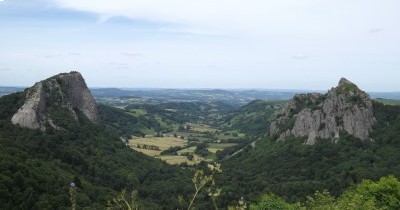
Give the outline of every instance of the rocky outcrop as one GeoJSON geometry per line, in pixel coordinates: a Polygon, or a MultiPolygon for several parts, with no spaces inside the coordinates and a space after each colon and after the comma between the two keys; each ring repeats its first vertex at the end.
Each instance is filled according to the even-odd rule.
{"type": "Polygon", "coordinates": [[[298,137],[307,137],[306,144],[314,144],[317,139],[339,139],[341,132],[345,131],[349,134],[362,140],[369,140],[369,136],[375,121],[372,102],[369,96],[365,92],[360,90],[357,86],[346,79],[342,78],[336,88],[333,88],[325,94],[304,94],[296,95],[286,106],[278,117],[270,124],[270,136],[278,136],[278,140],[283,140],[288,136],[292,135],[298,137]]]}
{"type": "Polygon", "coordinates": [[[57,126],[49,112],[50,109],[56,110],[60,108],[64,110],[68,110],[77,121],[78,119],[78,110],[92,122],[97,122],[99,118],[95,101],[83,78],[79,72],[72,72],[68,73],[62,73],[37,83],[32,87],[27,90],[25,102],[13,116],[11,120],[13,124],[32,129],[37,129],[46,130],[47,125],[57,129],[61,129],[61,127],[57,126]]]}

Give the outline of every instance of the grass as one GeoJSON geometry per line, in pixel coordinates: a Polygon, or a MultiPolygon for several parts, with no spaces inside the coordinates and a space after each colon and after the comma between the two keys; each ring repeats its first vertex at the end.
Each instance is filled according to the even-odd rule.
{"type": "Polygon", "coordinates": [[[178,151],[177,154],[180,155],[187,153],[192,154],[193,154],[196,148],[196,146],[191,146],[193,147],[189,147],[178,151]]]}
{"type": "Polygon", "coordinates": [[[169,148],[178,146],[183,147],[187,146],[187,140],[182,139],[173,137],[153,137],[151,138],[137,138],[129,140],[129,144],[131,148],[146,155],[156,158],[158,158],[164,161],[169,164],[174,165],[178,165],[183,163],[187,163],[189,165],[194,165],[199,163],[205,159],[199,156],[200,155],[193,154],[196,148],[196,146],[189,147],[178,151],[178,155],[160,155],[161,152],[169,148]],[[137,145],[141,145],[156,146],[161,150],[155,150],[138,148],[137,145]],[[193,155],[193,159],[191,160],[188,159],[187,156],[183,156],[184,153],[188,153],[193,155]]]}
{"type": "Polygon", "coordinates": [[[160,155],[161,151],[155,150],[144,149],[133,147],[134,150],[142,153],[148,156],[154,157],[160,155]]]}
{"type": "Polygon", "coordinates": [[[216,153],[218,151],[222,149],[220,149],[208,147],[207,150],[212,153],[216,153]]]}
{"type": "Polygon", "coordinates": [[[202,133],[206,133],[208,132],[213,133],[220,130],[217,130],[219,129],[213,128],[211,126],[203,124],[195,124],[191,123],[188,125],[192,128],[190,130],[194,132],[202,133]]]}
{"type": "Polygon", "coordinates": [[[208,151],[212,153],[216,153],[217,151],[222,150],[226,148],[231,147],[237,145],[236,143],[211,143],[213,144],[209,144],[208,151]]]}
{"type": "Polygon", "coordinates": [[[141,116],[147,114],[146,110],[142,109],[131,109],[130,108],[129,113],[136,117],[141,116]]]}
{"type": "Polygon", "coordinates": [[[159,158],[164,161],[168,163],[169,164],[174,165],[178,165],[185,162],[189,162],[189,161],[186,156],[167,155],[163,155],[165,156],[160,156],[159,158]]]}
{"type": "Polygon", "coordinates": [[[193,160],[187,160],[189,159],[185,156],[169,155],[166,155],[157,157],[164,161],[168,163],[169,164],[174,165],[178,165],[183,163],[187,163],[189,165],[194,165],[200,163],[200,162],[205,159],[197,155],[193,155],[193,160]]]}
{"type": "Polygon", "coordinates": [[[153,137],[151,138],[138,138],[129,140],[129,144],[131,148],[137,151],[141,152],[145,154],[153,157],[159,155],[161,151],[167,150],[168,148],[172,147],[176,147],[178,146],[183,147],[187,145],[187,140],[182,139],[173,137],[153,137]],[[137,148],[137,145],[143,145],[154,146],[159,147],[160,151],[144,149],[141,149],[137,148]]]}
{"type": "Polygon", "coordinates": [[[217,159],[217,157],[215,153],[210,153],[209,155],[205,157],[206,161],[213,161],[217,159]]]}
{"type": "Polygon", "coordinates": [[[233,130],[230,131],[225,131],[224,133],[220,133],[217,137],[218,140],[226,140],[233,139],[244,138],[245,134],[239,132],[241,131],[233,130]]]}
{"type": "MultiPolygon", "coordinates": [[[[173,165],[178,165],[183,163],[187,163],[189,165],[195,165],[199,163],[203,160],[210,161],[217,159],[215,153],[226,148],[231,147],[238,144],[232,143],[209,143],[207,150],[211,153],[205,158],[193,153],[195,152],[196,146],[192,146],[188,147],[188,140],[174,137],[150,137],[148,138],[136,138],[129,140],[129,144],[131,148],[148,156],[161,159],[167,163],[173,165]],[[162,152],[172,147],[180,147],[185,148],[177,151],[177,155],[160,155],[161,151],[162,152]],[[160,150],[138,148],[139,144],[142,148],[144,144],[150,148],[152,146],[157,148],[160,150]],[[188,154],[193,155],[193,159],[189,160],[186,155],[188,154]]],[[[232,136],[230,136],[224,136],[228,138],[232,136]]]]}

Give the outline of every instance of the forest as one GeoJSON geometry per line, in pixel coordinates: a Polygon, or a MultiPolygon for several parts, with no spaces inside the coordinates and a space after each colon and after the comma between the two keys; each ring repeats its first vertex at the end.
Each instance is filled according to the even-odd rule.
{"type": "MultiPolygon", "coordinates": [[[[235,130],[244,134],[243,142],[235,146],[217,152],[217,161],[221,163],[222,172],[213,176],[213,183],[208,183],[205,188],[217,187],[220,191],[214,202],[207,191],[200,191],[191,209],[213,209],[215,205],[222,209],[234,208],[269,209],[352,209],[351,205],[358,205],[367,200],[365,209],[395,209],[399,207],[398,182],[395,177],[399,177],[400,121],[400,107],[375,102],[374,107],[377,123],[372,136],[374,142],[364,142],[344,133],[338,143],[322,140],[314,145],[303,145],[304,139],[293,137],[284,142],[277,142],[272,138],[265,135],[269,121],[277,114],[273,114],[284,105],[285,101],[268,102],[254,101],[242,107],[234,108],[229,106],[216,109],[214,105],[180,103],[157,105],[136,105],[121,109],[103,105],[98,106],[102,124],[93,124],[80,114],[78,124],[60,110],[52,110],[60,117],[55,117],[67,130],[50,129],[45,132],[21,128],[10,123],[11,116],[23,102],[23,92],[0,97],[0,168],[2,172],[0,179],[1,209],[67,209],[71,207],[70,182],[76,184],[76,209],[99,209],[106,208],[108,203],[119,196],[121,192],[135,192],[137,205],[142,209],[186,209],[196,191],[192,180],[194,175],[199,171],[210,174],[209,162],[202,162],[194,166],[180,165],[171,165],[134,151],[126,145],[121,137],[140,134],[149,129],[160,130],[160,119],[179,125],[186,122],[170,116],[169,110],[173,108],[185,116],[192,122],[205,121],[202,117],[206,112],[209,118],[214,120],[212,125],[223,132],[235,130]],[[375,187],[389,193],[382,198],[374,191],[375,187]],[[131,110],[146,109],[146,115],[134,115],[131,110]]],[[[169,129],[179,129],[178,125],[169,129]]]]}

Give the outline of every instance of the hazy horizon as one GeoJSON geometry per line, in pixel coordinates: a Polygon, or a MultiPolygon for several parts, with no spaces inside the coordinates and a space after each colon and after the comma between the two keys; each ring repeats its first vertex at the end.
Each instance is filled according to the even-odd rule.
{"type": "MultiPolygon", "coordinates": [[[[325,89],[285,89],[263,88],[253,88],[249,87],[243,88],[222,88],[214,87],[216,88],[202,87],[195,88],[185,87],[132,87],[128,87],[106,86],[88,86],[89,89],[114,89],[112,88],[123,90],[143,90],[147,91],[152,90],[156,91],[157,90],[212,90],[235,91],[268,91],[275,92],[273,91],[280,92],[296,92],[303,93],[301,92],[308,93],[313,92],[324,93],[335,87],[335,86],[330,87],[325,89]]],[[[391,91],[383,91],[367,90],[360,88],[362,90],[367,92],[368,93],[394,93],[399,94],[400,90],[396,91],[397,90],[391,91]]],[[[6,85],[1,85],[0,88],[28,88],[34,85],[33,83],[32,85],[28,86],[6,85]]]]}
{"type": "Polygon", "coordinates": [[[82,73],[89,87],[148,88],[235,89],[327,90],[335,86],[341,77],[346,77],[365,91],[382,92],[400,91],[400,58],[400,30],[398,22],[400,18],[400,1],[393,0],[383,1],[362,0],[347,1],[343,0],[333,1],[289,0],[273,1],[205,0],[201,1],[181,0],[164,1],[160,0],[139,1],[117,0],[113,1],[77,0],[0,0],[0,45],[0,86],[30,86],[39,81],[61,72],[76,70],[82,73]]]}

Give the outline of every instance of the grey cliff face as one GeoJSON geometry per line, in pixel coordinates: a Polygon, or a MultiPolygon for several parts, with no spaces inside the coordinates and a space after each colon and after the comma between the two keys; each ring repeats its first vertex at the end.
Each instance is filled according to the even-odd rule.
{"type": "Polygon", "coordinates": [[[356,85],[347,80],[342,78],[336,88],[332,88],[326,95],[318,94],[304,94],[296,95],[287,105],[280,116],[270,125],[270,136],[278,136],[278,140],[284,140],[287,136],[292,135],[298,137],[307,137],[306,144],[314,144],[317,139],[339,139],[341,131],[345,131],[349,134],[362,140],[369,140],[369,135],[376,120],[374,116],[372,101],[366,93],[358,89],[356,85]]]}
{"type": "Polygon", "coordinates": [[[54,128],[61,129],[61,128],[54,124],[53,120],[48,114],[49,107],[59,107],[69,110],[77,121],[78,120],[76,111],[78,110],[92,122],[98,122],[99,118],[95,101],[83,78],[79,72],[71,72],[69,73],[62,73],[37,83],[32,87],[28,89],[25,99],[25,102],[13,116],[11,120],[13,124],[32,129],[37,129],[46,130],[46,125],[49,125],[54,128]]]}

